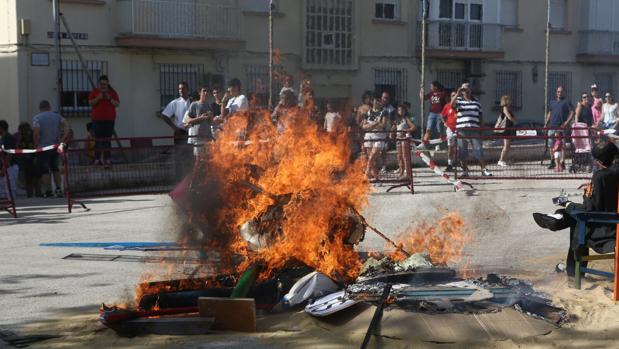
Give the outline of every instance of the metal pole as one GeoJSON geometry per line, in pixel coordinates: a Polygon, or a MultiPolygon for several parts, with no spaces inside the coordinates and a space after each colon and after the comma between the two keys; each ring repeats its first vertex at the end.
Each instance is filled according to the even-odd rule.
{"type": "Polygon", "coordinates": [[[60,113],[62,109],[62,89],[63,85],[62,80],[62,64],[61,55],[60,22],[60,15],[59,0],[52,0],[53,15],[54,27],[54,35],[55,57],[57,73],[56,79],[57,105],[57,111],[60,113]]]}
{"type": "Polygon", "coordinates": [[[273,28],[273,14],[275,6],[274,0],[270,0],[269,5],[269,44],[268,42],[269,48],[269,75],[268,86],[269,90],[268,107],[271,111],[273,107],[273,65],[274,67],[273,44],[274,35],[273,28]]]}
{"type": "Polygon", "coordinates": [[[421,38],[421,66],[420,89],[420,117],[422,133],[423,134],[424,127],[425,123],[424,110],[424,106],[425,88],[424,90],[425,82],[425,71],[426,49],[426,28],[427,6],[427,0],[422,0],[422,5],[421,38]]]}
{"type": "Polygon", "coordinates": [[[544,98],[544,124],[546,121],[546,117],[548,113],[548,96],[549,90],[548,92],[549,64],[549,55],[550,33],[551,24],[550,21],[550,0],[547,0],[547,21],[546,26],[545,61],[545,75],[544,98]]]}
{"type": "Polygon", "coordinates": [[[95,81],[84,60],[82,56],[78,46],[75,40],[72,35],[72,33],[66,20],[63,14],[59,12],[59,16],[67,32],[67,34],[74,48],[80,62],[82,69],[86,74],[92,89],[96,87],[95,81]]]}

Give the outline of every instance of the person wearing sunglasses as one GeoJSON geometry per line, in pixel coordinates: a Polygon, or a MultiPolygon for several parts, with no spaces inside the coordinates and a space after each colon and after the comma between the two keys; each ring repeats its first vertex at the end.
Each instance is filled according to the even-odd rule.
{"type": "Polygon", "coordinates": [[[603,129],[609,129],[613,128],[617,130],[619,122],[618,104],[614,102],[613,98],[611,93],[607,92],[605,95],[605,102],[602,107],[602,115],[601,122],[599,126],[603,129]]]}
{"type": "Polygon", "coordinates": [[[592,107],[589,96],[587,92],[583,92],[581,95],[581,99],[577,105],[575,113],[575,123],[585,123],[590,128],[593,124],[593,118],[592,107]]]}

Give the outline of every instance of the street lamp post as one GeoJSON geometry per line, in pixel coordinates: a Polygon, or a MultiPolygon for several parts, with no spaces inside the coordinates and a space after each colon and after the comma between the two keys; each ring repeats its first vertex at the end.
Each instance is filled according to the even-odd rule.
{"type": "Polygon", "coordinates": [[[274,74],[273,69],[274,65],[273,38],[273,14],[275,6],[274,0],[270,0],[269,5],[269,44],[268,42],[269,48],[269,74],[268,87],[269,89],[268,108],[271,109],[273,108],[273,76],[274,74]]]}
{"type": "Polygon", "coordinates": [[[421,32],[421,60],[420,93],[420,112],[421,130],[425,129],[424,126],[424,108],[425,86],[425,71],[426,49],[426,28],[427,6],[427,0],[422,0],[422,9],[421,32]]]}
{"type": "Polygon", "coordinates": [[[62,77],[61,43],[60,32],[60,15],[59,0],[52,0],[52,4],[54,27],[54,44],[55,50],[56,76],[56,86],[57,110],[60,114],[62,107],[62,90],[63,86],[62,77]]]}
{"type": "Polygon", "coordinates": [[[547,0],[547,13],[546,32],[545,55],[545,75],[544,98],[544,124],[548,113],[548,107],[549,93],[548,89],[549,77],[549,55],[550,33],[551,26],[550,19],[550,0],[547,0]]]}

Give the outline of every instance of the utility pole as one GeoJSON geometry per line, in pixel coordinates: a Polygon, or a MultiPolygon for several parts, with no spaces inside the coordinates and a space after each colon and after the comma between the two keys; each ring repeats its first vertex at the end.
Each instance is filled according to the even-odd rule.
{"type": "Polygon", "coordinates": [[[545,55],[545,75],[544,98],[544,114],[543,119],[545,124],[546,116],[548,113],[548,107],[549,93],[548,89],[549,77],[549,55],[550,33],[551,26],[550,19],[550,11],[551,7],[550,4],[551,0],[547,0],[547,15],[546,32],[545,55]]]}
{"type": "Polygon", "coordinates": [[[424,130],[424,108],[425,86],[425,71],[426,49],[426,32],[427,4],[427,0],[422,0],[422,4],[421,37],[421,65],[420,88],[420,113],[421,129],[424,130]]]}
{"type": "Polygon", "coordinates": [[[60,29],[60,13],[59,0],[52,0],[53,17],[54,25],[54,41],[55,51],[56,73],[56,81],[57,103],[56,105],[58,114],[62,111],[62,91],[63,87],[62,74],[61,46],[60,29]]]}
{"type": "Polygon", "coordinates": [[[273,14],[275,7],[274,0],[270,0],[269,5],[269,36],[268,34],[269,40],[268,44],[269,46],[269,75],[268,86],[269,90],[268,107],[271,111],[273,107],[273,78],[274,74],[273,70],[274,64],[273,39],[274,39],[273,24],[273,14]]]}

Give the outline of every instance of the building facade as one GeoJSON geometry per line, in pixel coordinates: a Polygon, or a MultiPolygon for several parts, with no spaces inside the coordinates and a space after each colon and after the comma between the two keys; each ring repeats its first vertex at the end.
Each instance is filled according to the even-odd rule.
{"type": "MultiPolygon", "coordinates": [[[[60,0],[61,11],[86,62],[86,72],[79,62],[65,26],[61,26],[63,88],[61,99],[57,98],[52,3],[48,0],[5,0],[0,3],[0,22],[5,27],[0,32],[0,75],[6,87],[0,97],[3,107],[0,117],[8,120],[13,131],[19,121],[31,121],[40,99],[47,99],[69,119],[78,137],[85,135],[85,123],[89,121],[88,92],[91,88],[88,77],[106,74],[121,97],[116,129],[119,136],[169,135],[171,130],[158,118],[162,107],[176,95],[176,83],[184,79],[194,91],[201,85],[224,85],[226,80],[237,76],[243,83],[243,91],[268,95],[268,0],[60,0]]],[[[309,78],[319,101],[332,99],[346,114],[365,90],[389,90],[397,101],[410,101],[416,116],[420,113],[419,86],[421,67],[421,0],[277,0],[274,18],[274,45],[277,50],[276,61],[277,75],[292,74],[297,87],[302,78],[309,78]]],[[[469,80],[484,106],[486,121],[494,121],[500,95],[511,94],[519,119],[542,122],[544,105],[544,71],[546,16],[546,0],[428,0],[425,75],[427,82],[437,80],[447,87],[455,88],[465,80],[469,80]]],[[[550,97],[557,84],[565,85],[569,97],[573,99],[595,82],[603,93],[616,90],[619,46],[619,2],[612,0],[551,0],[550,57],[549,81],[550,97]]]]}

